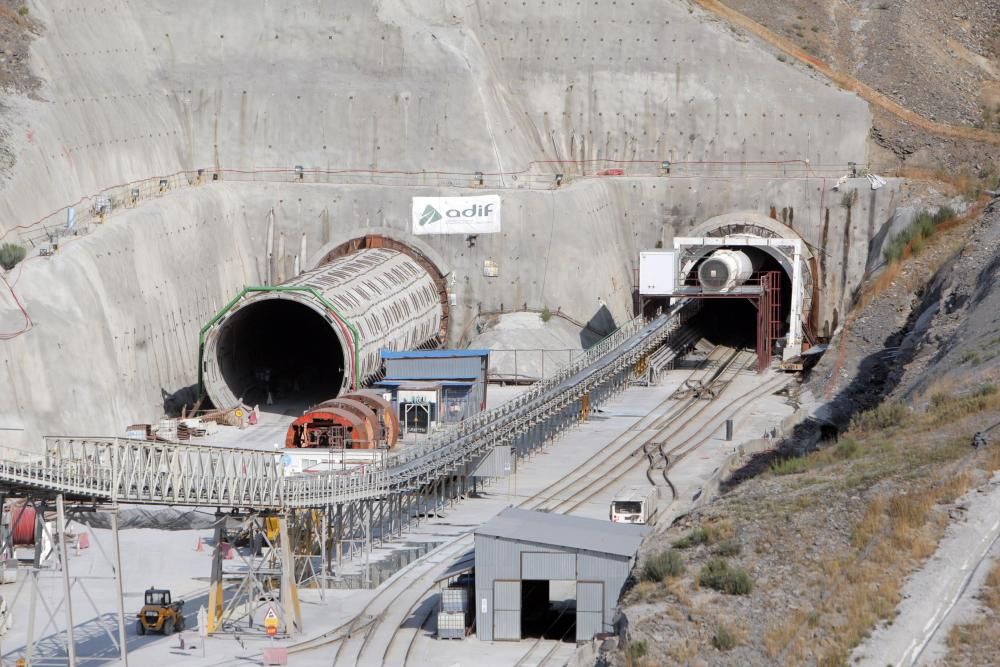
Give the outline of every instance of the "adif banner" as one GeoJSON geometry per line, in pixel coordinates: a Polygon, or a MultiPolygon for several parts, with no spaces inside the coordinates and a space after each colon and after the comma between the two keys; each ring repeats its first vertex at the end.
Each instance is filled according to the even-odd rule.
{"type": "Polygon", "coordinates": [[[412,225],[413,233],[418,235],[439,234],[467,234],[496,233],[501,231],[500,195],[463,197],[413,197],[412,202],[412,225]]]}

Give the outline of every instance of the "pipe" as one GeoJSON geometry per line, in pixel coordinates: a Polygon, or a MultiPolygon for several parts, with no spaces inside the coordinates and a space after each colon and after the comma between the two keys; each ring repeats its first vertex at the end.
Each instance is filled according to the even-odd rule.
{"type": "Polygon", "coordinates": [[[247,288],[204,327],[200,369],[205,391],[217,407],[230,407],[242,403],[251,405],[276,400],[293,400],[313,404],[358,386],[381,371],[380,349],[414,349],[437,337],[444,314],[434,278],[409,255],[390,249],[366,249],[331,261],[275,287],[247,288]]]}
{"type": "Polygon", "coordinates": [[[745,283],[760,266],[761,262],[759,257],[752,258],[742,250],[720,249],[714,252],[700,264],[698,271],[699,282],[706,291],[723,292],[745,283]]]}

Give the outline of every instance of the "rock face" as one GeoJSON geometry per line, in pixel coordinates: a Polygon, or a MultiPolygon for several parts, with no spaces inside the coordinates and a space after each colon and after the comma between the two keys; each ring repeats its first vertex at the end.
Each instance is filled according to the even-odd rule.
{"type": "MultiPolygon", "coordinates": [[[[726,0],[726,5],[735,8],[839,70],[854,77],[928,119],[953,124],[1000,130],[1000,42],[997,38],[1000,8],[996,3],[984,0],[961,0],[945,3],[934,0],[913,0],[906,2],[816,2],[812,0],[792,0],[778,4],[764,0],[726,0]]],[[[873,151],[873,162],[880,168],[913,167],[932,170],[981,172],[1000,159],[1000,146],[941,139],[929,135],[881,110],[874,112],[873,142],[879,150],[873,151]]]]}
{"type": "Polygon", "coordinates": [[[942,268],[927,289],[920,303],[918,318],[911,334],[903,341],[901,350],[913,359],[903,373],[897,395],[910,400],[938,390],[959,392],[1000,376],[1000,246],[1000,200],[994,200],[970,230],[968,242],[961,252],[942,268]]]}

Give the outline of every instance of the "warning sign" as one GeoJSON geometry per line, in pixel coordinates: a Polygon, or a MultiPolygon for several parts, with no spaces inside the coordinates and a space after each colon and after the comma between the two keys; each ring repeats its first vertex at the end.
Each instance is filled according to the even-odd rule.
{"type": "Polygon", "coordinates": [[[272,636],[277,634],[279,619],[273,607],[269,606],[264,619],[264,625],[267,635],[272,636]]]}

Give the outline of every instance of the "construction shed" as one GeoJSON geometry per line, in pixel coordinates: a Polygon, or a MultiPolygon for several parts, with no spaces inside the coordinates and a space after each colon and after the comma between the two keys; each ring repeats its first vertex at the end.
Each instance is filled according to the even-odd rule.
{"type": "Polygon", "coordinates": [[[475,531],[475,608],[477,637],[482,641],[519,640],[525,637],[570,638],[575,635],[576,641],[588,641],[598,634],[614,632],[613,617],[622,589],[634,566],[642,539],[648,529],[642,526],[556,514],[508,508],[475,531]]]}
{"type": "Polygon", "coordinates": [[[438,426],[457,422],[481,412],[485,407],[489,350],[468,349],[464,350],[447,350],[381,351],[386,376],[375,385],[391,394],[402,432],[427,432],[438,426]]]}

